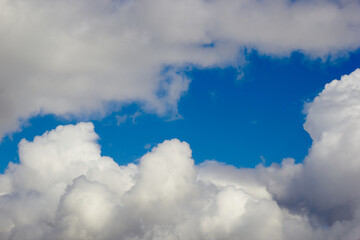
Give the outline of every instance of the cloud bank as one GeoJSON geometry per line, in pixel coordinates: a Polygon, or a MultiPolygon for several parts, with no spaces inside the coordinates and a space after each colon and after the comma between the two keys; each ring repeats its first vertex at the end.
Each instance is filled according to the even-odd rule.
{"type": "Polygon", "coordinates": [[[62,239],[132,239],[181,239],[188,240],[208,239],[301,240],[305,239],[320,240],[358,240],[360,235],[360,192],[358,185],[360,178],[360,147],[360,68],[354,72],[328,84],[309,106],[305,127],[313,139],[313,144],[304,162],[296,165],[293,159],[284,159],[281,165],[274,164],[269,167],[259,166],[254,169],[240,169],[213,161],[194,165],[189,145],[176,139],[164,141],[141,158],[139,164],[117,165],[110,157],[102,157],[92,123],[80,123],[76,125],[61,126],[36,138],[31,142],[23,139],[19,145],[20,164],[10,164],[4,175],[0,175],[0,238],[5,240],[62,239]]]}
{"type": "Polygon", "coordinates": [[[127,104],[133,102],[140,104],[143,110],[161,115],[167,114],[176,117],[178,100],[188,88],[190,80],[182,74],[183,69],[190,66],[203,67],[219,67],[238,64],[241,58],[240,49],[245,47],[257,49],[260,53],[281,56],[295,50],[317,57],[358,48],[360,44],[360,5],[358,1],[342,1],[308,0],[304,1],[274,0],[257,1],[249,0],[234,1],[230,0],[155,0],[151,1],[139,0],[105,0],[101,1],[81,0],[74,1],[66,0],[0,0],[0,139],[8,132],[19,130],[23,122],[30,117],[40,114],[53,114],[65,117],[73,116],[90,118],[102,116],[113,110],[110,106],[127,104]]]}

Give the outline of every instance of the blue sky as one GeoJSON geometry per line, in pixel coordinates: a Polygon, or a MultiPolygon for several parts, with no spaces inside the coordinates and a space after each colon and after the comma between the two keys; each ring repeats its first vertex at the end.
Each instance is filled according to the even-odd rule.
{"type": "Polygon", "coordinates": [[[118,239],[137,240],[196,240],[200,239],[217,240],[249,239],[254,240],[359,240],[360,224],[360,2],[355,0],[102,0],[0,0],[0,240],[114,240],[118,239]]]}
{"type": "MultiPolygon", "coordinates": [[[[346,56],[328,60],[320,59],[313,59],[296,52],[285,58],[260,55],[254,51],[246,55],[246,64],[240,67],[245,76],[238,80],[238,69],[232,67],[208,69],[193,67],[183,73],[191,79],[189,89],[180,99],[178,108],[181,118],[173,120],[169,115],[160,116],[142,111],[138,104],[125,105],[119,110],[105,117],[94,121],[96,131],[99,135],[103,155],[112,157],[120,164],[135,162],[145,153],[162,141],[168,139],[177,138],[190,144],[193,151],[194,160],[198,163],[208,160],[215,160],[239,167],[254,167],[260,163],[270,164],[274,162],[279,163],[285,158],[289,157],[293,158],[298,162],[302,162],[311,145],[311,138],[303,128],[306,116],[303,111],[305,103],[310,101],[321,92],[325,84],[355,70],[360,60],[360,51],[355,51],[346,56]],[[124,122],[118,123],[117,116],[128,116],[124,122]],[[135,113],[139,113],[135,118],[131,118],[135,113]]],[[[22,138],[29,140],[61,124],[72,124],[78,122],[51,115],[32,117],[21,131],[12,134],[4,139],[0,146],[0,152],[2,157],[1,168],[3,172],[9,161],[18,162],[17,145],[22,138]]]]}

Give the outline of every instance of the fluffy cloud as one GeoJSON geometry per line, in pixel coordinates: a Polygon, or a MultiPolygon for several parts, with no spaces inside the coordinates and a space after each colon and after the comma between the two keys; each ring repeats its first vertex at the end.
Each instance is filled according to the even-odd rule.
{"type": "Polygon", "coordinates": [[[308,1],[270,0],[263,1],[243,0],[239,1],[227,0],[169,0],[156,0],[152,1],[136,0],[125,1],[119,0],[105,0],[101,1],[81,0],[76,1],[62,0],[47,1],[43,0],[0,0],[0,139],[5,134],[20,128],[23,121],[32,116],[39,114],[53,114],[66,117],[73,116],[90,118],[102,116],[113,110],[110,106],[136,102],[146,111],[177,116],[177,101],[187,89],[190,81],[180,72],[188,66],[204,67],[234,65],[239,59],[239,51],[242,47],[255,48],[266,54],[284,55],[294,50],[299,50],[314,57],[359,48],[360,38],[360,7],[358,1],[334,1],[312,0],[308,1]]]}
{"type": "Polygon", "coordinates": [[[267,175],[264,179],[278,203],[292,211],[309,215],[315,223],[327,226],[331,234],[325,239],[358,239],[360,231],[359,225],[360,195],[357,184],[360,180],[359,174],[360,168],[360,149],[358,145],[360,138],[360,94],[360,68],[349,75],[345,75],[339,80],[335,80],[325,86],[325,88],[308,107],[308,114],[304,126],[313,138],[313,144],[303,164],[294,164],[288,161],[281,167],[274,166],[269,169],[262,169],[267,175]]]}
{"type": "Polygon", "coordinates": [[[213,161],[194,166],[189,145],[176,139],[163,142],[142,157],[139,164],[117,165],[110,157],[102,157],[92,123],[80,123],[76,125],[61,126],[36,138],[31,142],[24,140],[19,143],[20,164],[10,164],[4,175],[0,175],[0,239],[133,239],[252,239],[301,240],[305,239],[320,240],[357,240],[360,234],[360,192],[358,187],[360,166],[359,160],[360,116],[359,105],[360,69],[343,78],[339,81],[335,80],[326,86],[322,93],[309,105],[305,127],[313,138],[313,145],[304,163],[295,164],[293,159],[285,159],[282,164],[265,167],[261,165],[254,169],[239,169],[213,161]]]}
{"type": "MultiPolygon", "coordinates": [[[[33,143],[22,140],[19,147],[21,161],[19,165],[11,164],[5,174],[1,176],[0,219],[0,238],[5,239],[119,239],[202,239],[237,239],[241,237],[255,239],[263,239],[270,235],[277,239],[289,238],[283,227],[289,224],[291,228],[307,229],[311,227],[306,218],[294,215],[279,207],[264,186],[257,184],[238,186],[234,183],[220,185],[210,175],[210,180],[200,175],[192,159],[189,145],[176,139],[164,142],[142,157],[139,165],[130,164],[126,166],[119,166],[109,158],[101,156],[92,123],[80,123],[76,125],[60,126],[52,131],[34,139],[33,143]]],[[[205,166],[201,171],[207,171],[205,166]]]]}

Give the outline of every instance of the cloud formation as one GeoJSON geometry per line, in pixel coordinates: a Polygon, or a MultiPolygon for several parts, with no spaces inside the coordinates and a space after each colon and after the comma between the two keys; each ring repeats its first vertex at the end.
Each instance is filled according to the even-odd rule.
{"type": "Polygon", "coordinates": [[[305,127],[313,139],[313,144],[304,163],[295,164],[293,159],[285,159],[281,165],[274,164],[269,167],[259,166],[254,169],[240,169],[213,161],[194,166],[189,145],[176,139],[163,142],[142,157],[139,164],[117,165],[110,157],[102,157],[92,123],[80,123],[76,125],[61,126],[36,138],[31,142],[22,139],[19,145],[20,164],[10,164],[4,175],[0,175],[0,238],[5,240],[62,239],[137,239],[208,239],[301,240],[305,239],[320,240],[357,240],[360,235],[360,191],[358,187],[360,166],[359,156],[360,128],[360,68],[351,74],[328,84],[309,106],[305,127]]]}
{"type": "Polygon", "coordinates": [[[188,66],[206,67],[236,65],[239,60],[240,49],[244,47],[256,49],[262,53],[281,56],[295,50],[299,50],[312,56],[320,56],[358,48],[360,44],[360,5],[358,1],[336,1],[314,0],[307,1],[271,0],[260,1],[246,0],[237,1],[227,0],[165,0],[146,1],[142,0],[106,0],[100,1],[82,0],[74,1],[54,0],[50,2],[43,0],[0,0],[0,138],[12,131],[19,130],[23,121],[32,116],[40,114],[53,114],[66,117],[73,116],[84,117],[102,116],[113,110],[110,106],[135,102],[141,105],[143,109],[160,115],[169,114],[176,117],[178,100],[187,89],[190,81],[180,72],[188,66]]]}

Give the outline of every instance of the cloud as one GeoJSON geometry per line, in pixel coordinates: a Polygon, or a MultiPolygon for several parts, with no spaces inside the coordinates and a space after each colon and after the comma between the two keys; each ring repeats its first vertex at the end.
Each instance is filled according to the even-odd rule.
{"type": "Polygon", "coordinates": [[[269,239],[357,240],[360,232],[360,193],[358,186],[360,165],[359,161],[360,113],[359,109],[360,73],[360,69],[330,83],[309,106],[305,127],[313,138],[313,144],[304,163],[296,164],[294,159],[284,159],[282,164],[274,164],[269,167],[259,166],[253,169],[237,168],[214,161],[205,162],[195,166],[189,144],[176,139],[165,141],[144,155],[138,164],[117,165],[110,157],[102,157],[92,123],[80,123],[76,125],[61,126],[36,138],[31,142],[22,139],[19,145],[20,164],[10,164],[4,175],[0,175],[0,239],[187,239],[253,239],[258,240],[269,239]]]}
{"type": "Polygon", "coordinates": [[[304,126],[313,139],[313,144],[303,164],[286,163],[281,167],[270,167],[270,169],[262,169],[268,173],[267,181],[270,191],[274,193],[275,199],[282,205],[293,211],[308,214],[315,222],[327,225],[334,233],[326,239],[357,239],[359,235],[359,221],[360,193],[357,189],[356,185],[360,180],[359,176],[360,166],[359,158],[360,154],[358,144],[360,136],[360,102],[359,98],[360,88],[360,68],[349,75],[345,75],[339,80],[335,80],[325,86],[325,88],[308,107],[308,113],[304,126]]]}
{"type": "Polygon", "coordinates": [[[60,126],[30,142],[23,140],[19,145],[21,164],[10,164],[5,174],[1,176],[2,194],[0,198],[0,239],[119,239],[192,239],[232,239],[240,236],[255,239],[262,239],[270,234],[278,239],[283,238],[283,224],[289,220],[300,227],[309,228],[307,221],[300,217],[293,216],[287,211],[280,208],[263,186],[248,186],[243,188],[232,184],[222,185],[202,179],[192,159],[189,145],[176,139],[163,142],[142,157],[139,165],[118,166],[112,159],[100,155],[100,148],[96,142],[97,137],[91,123],[80,123],[76,125],[60,126]]]}
{"type": "Polygon", "coordinates": [[[264,54],[283,56],[295,50],[317,57],[358,48],[360,41],[360,18],[358,13],[360,9],[358,1],[288,1],[284,0],[268,1],[194,0],[168,1],[158,0],[154,1],[134,0],[127,1],[115,0],[94,1],[86,0],[71,1],[67,0],[55,0],[50,3],[43,0],[0,0],[0,129],[0,138],[10,132],[19,130],[26,119],[39,114],[54,114],[60,116],[88,119],[105,115],[114,110],[111,106],[137,102],[145,111],[163,115],[178,116],[177,104],[183,93],[187,91],[190,80],[181,72],[189,66],[208,67],[234,65],[241,57],[240,48],[254,48],[264,54]]]}
{"type": "Polygon", "coordinates": [[[137,118],[141,116],[142,113],[140,111],[136,111],[135,113],[128,115],[130,114],[118,115],[115,116],[116,120],[116,125],[118,126],[125,123],[128,119],[131,119],[131,121],[134,125],[136,122],[137,118]]]}
{"type": "Polygon", "coordinates": [[[325,88],[319,96],[314,99],[310,106],[304,127],[309,132],[313,139],[313,144],[307,157],[304,164],[304,171],[301,176],[302,180],[298,188],[303,192],[300,197],[302,202],[307,202],[309,210],[319,215],[325,221],[331,224],[337,221],[344,220],[351,220],[355,218],[359,207],[359,193],[355,188],[356,183],[360,180],[359,176],[360,164],[359,159],[360,151],[357,145],[360,139],[360,68],[349,75],[345,75],[339,80],[335,80],[325,86],[325,88]],[[311,192],[305,188],[311,184],[313,187],[311,192]]]}

